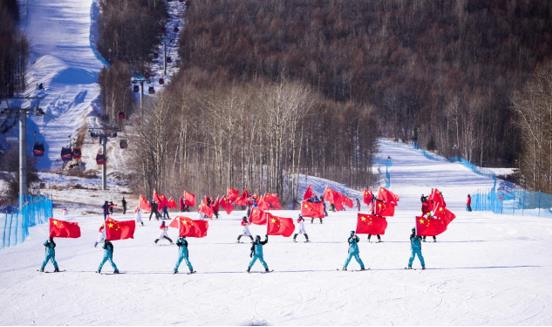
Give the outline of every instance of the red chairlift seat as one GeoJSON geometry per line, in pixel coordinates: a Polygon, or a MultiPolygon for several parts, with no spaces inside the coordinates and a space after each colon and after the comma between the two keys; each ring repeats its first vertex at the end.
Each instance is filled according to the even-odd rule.
{"type": "Polygon", "coordinates": [[[33,147],[33,154],[35,157],[39,157],[43,156],[45,151],[44,146],[42,143],[36,142],[35,143],[33,147]]]}
{"type": "Polygon", "coordinates": [[[61,158],[63,162],[67,162],[73,159],[73,155],[72,151],[70,147],[62,147],[61,152],[61,158]]]}
{"type": "Polygon", "coordinates": [[[97,166],[98,165],[105,165],[106,163],[106,156],[102,153],[98,153],[96,157],[97,166]]]}
{"type": "Polygon", "coordinates": [[[74,159],[79,160],[80,160],[82,155],[80,147],[74,147],[72,151],[72,155],[74,159]]]}

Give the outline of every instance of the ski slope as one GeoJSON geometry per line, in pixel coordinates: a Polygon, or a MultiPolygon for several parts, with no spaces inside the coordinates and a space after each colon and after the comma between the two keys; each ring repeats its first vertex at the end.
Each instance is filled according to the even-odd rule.
{"type": "MultiPolygon", "coordinates": [[[[93,0],[55,0],[27,0],[21,2],[22,21],[21,26],[30,43],[29,65],[26,78],[28,87],[25,95],[41,97],[40,106],[47,113],[42,117],[33,117],[28,127],[29,149],[36,140],[45,143],[46,154],[37,160],[37,168],[41,170],[55,170],[62,166],[60,155],[61,148],[77,137],[79,129],[95,123],[95,117],[101,113],[99,101],[100,88],[97,82],[100,70],[106,63],[96,50],[93,43],[95,24],[95,20],[99,12],[97,5],[93,0]],[[41,82],[45,90],[38,90],[37,87],[41,82]]],[[[93,162],[98,146],[93,149],[83,148],[83,160],[87,164],[93,162]]]]}
{"type": "MultiPolygon", "coordinates": [[[[465,212],[463,206],[467,192],[491,186],[492,180],[473,173],[460,165],[437,159],[431,160],[406,145],[381,139],[378,159],[392,157],[391,189],[401,196],[396,216],[388,219],[389,225],[381,243],[368,243],[365,236],[361,237],[360,256],[371,270],[364,272],[338,272],[347,254],[346,238],[356,223],[356,211],[333,213],[320,224],[307,221],[306,228],[312,243],[294,242],[289,238],[271,237],[264,249],[266,261],[274,272],[269,274],[245,273],[249,258],[249,244],[236,244],[236,237],[241,231],[239,220],[243,212],[234,212],[210,223],[208,237],[201,239],[189,239],[190,259],[198,273],[193,275],[170,273],[177,258],[177,247],[166,244],[154,245],[153,240],[159,236],[158,222],[145,220],[146,227],[137,227],[135,239],[115,242],[115,261],[124,275],[99,275],[94,273],[103,253],[93,246],[102,217],[98,215],[82,215],[73,208],[65,218],[56,210],[57,218],[78,221],[84,234],[78,239],[61,239],[57,241],[56,256],[63,272],[56,274],[41,274],[36,271],[44,257],[42,243],[47,236],[47,226],[33,227],[29,239],[21,245],[0,251],[0,324],[92,324],[106,325],[119,324],[142,325],[160,324],[203,325],[336,325],[454,324],[458,325],[493,324],[552,325],[552,251],[552,220],[538,217],[518,217],[488,213],[465,212]],[[428,270],[404,270],[410,253],[409,234],[419,210],[420,193],[428,194],[432,185],[442,189],[448,205],[458,215],[446,232],[438,237],[438,242],[423,243],[423,251],[428,270]]],[[[315,184],[315,192],[327,182],[314,178],[305,183],[315,184]]],[[[297,211],[278,211],[276,215],[296,217],[297,211]]],[[[261,226],[253,226],[252,233],[265,234],[261,226]]],[[[117,219],[133,219],[132,215],[115,214],[117,219]]],[[[100,205],[100,198],[91,198],[89,204],[100,205]]],[[[359,269],[354,259],[348,269],[359,269]]],[[[172,228],[169,235],[176,239],[177,231],[172,228]]],[[[71,198],[74,190],[67,190],[67,198],[71,198]]],[[[253,271],[261,271],[261,266],[254,266],[253,271]]],[[[112,268],[105,266],[103,271],[110,272],[112,268]]]]}

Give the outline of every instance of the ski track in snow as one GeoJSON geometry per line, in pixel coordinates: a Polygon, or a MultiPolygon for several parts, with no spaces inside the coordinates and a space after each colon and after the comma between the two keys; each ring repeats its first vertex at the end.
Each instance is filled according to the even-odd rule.
{"type": "MultiPolygon", "coordinates": [[[[102,218],[100,214],[79,215],[77,208],[71,210],[66,218],[56,211],[58,218],[78,221],[83,232],[80,239],[61,239],[57,241],[56,256],[64,272],[57,274],[41,274],[36,272],[44,256],[42,243],[47,236],[47,224],[32,228],[29,239],[23,244],[0,251],[0,293],[0,324],[181,324],[280,325],[443,324],[551,324],[552,255],[550,251],[552,220],[538,217],[520,217],[477,212],[466,213],[463,206],[467,192],[491,186],[493,181],[475,174],[458,164],[428,159],[407,145],[381,140],[378,158],[393,157],[391,189],[401,196],[396,217],[392,217],[382,243],[368,243],[365,235],[361,236],[360,254],[370,272],[338,272],[347,254],[346,238],[356,223],[356,211],[333,213],[323,223],[305,224],[312,243],[294,242],[289,238],[271,237],[265,249],[265,258],[273,272],[268,274],[246,273],[250,245],[234,243],[241,230],[239,221],[244,212],[222,213],[220,220],[210,222],[208,237],[201,239],[190,239],[190,259],[198,273],[188,276],[183,265],[178,276],[171,273],[177,254],[176,246],[154,245],[153,241],[159,234],[158,222],[145,220],[146,227],[137,226],[134,240],[116,241],[114,259],[124,275],[98,275],[94,273],[103,253],[93,247],[102,218]],[[429,270],[404,270],[410,254],[409,233],[414,224],[413,218],[419,211],[419,197],[422,192],[427,194],[432,185],[443,190],[447,203],[458,216],[443,235],[438,236],[438,242],[423,243],[423,251],[429,270]]],[[[320,193],[325,183],[338,184],[316,178],[308,178],[320,193]]],[[[297,217],[297,211],[278,211],[279,216],[297,217]]],[[[265,234],[263,226],[252,226],[253,234],[265,234]]],[[[70,199],[76,191],[67,189],[65,197],[70,199]]],[[[116,218],[133,219],[132,215],[117,214],[116,218]]],[[[170,237],[176,239],[177,229],[170,229],[170,237]]],[[[359,266],[353,261],[348,269],[357,270],[359,266]]],[[[90,202],[99,207],[101,198],[90,202]]],[[[196,212],[185,215],[197,218],[196,212]]],[[[252,270],[261,271],[258,263],[252,270]]],[[[103,269],[110,273],[110,265],[103,269]]]]}

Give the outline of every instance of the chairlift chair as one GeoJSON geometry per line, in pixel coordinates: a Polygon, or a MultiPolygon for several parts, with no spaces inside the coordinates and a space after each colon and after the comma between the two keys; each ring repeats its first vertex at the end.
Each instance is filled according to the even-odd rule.
{"type": "Polygon", "coordinates": [[[172,63],[172,58],[169,56],[167,56],[166,59],[167,63],[172,63]]]}
{"type": "Polygon", "coordinates": [[[74,147],[72,150],[72,155],[74,159],[79,160],[81,159],[82,155],[82,153],[80,147],[74,147]]]}
{"type": "Polygon", "coordinates": [[[149,94],[155,94],[155,90],[153,86],[149,86],[148,91],[149,94]]]}
{"type": "Polygon", "coordinates": [[[128,141],[125,139],[121,139],[120,141],[120,145],[119,143],[121,149],[126,149],[128,146],[128,141]]]}
{"type": "Polygon", "coordinates": [[[34,146],[33,147],[33,154],[35,157],[39,157],[43,156],[45,151],[44,146],[43,144],[39,142],[35,142],[34,146]]]}
{"type": "Polygon", "coordinates": [[[133,92],[138,93],[140,90],[139,85],[134,85],[133,88],[133,92]]]}
{"type": "Polygon", "coordinates": [[[102,153],[98,153],[96,157],[96,161],[97,165],[105,165],[106,163],[106,156],[102,153]]]}
{"type": "Polygon", "coordinates": [[[61,152],[61,158],[63,162],[67,162],[73,159],[73,154],[71,148],[72,147],[62,147],[61,152]]]}
{"type": "Polygon", "coordinates": [[[159,80],[159,84],[162,85],[164,85],[165,81],[164,82],[164,78],[160,78],[159,80]]]}

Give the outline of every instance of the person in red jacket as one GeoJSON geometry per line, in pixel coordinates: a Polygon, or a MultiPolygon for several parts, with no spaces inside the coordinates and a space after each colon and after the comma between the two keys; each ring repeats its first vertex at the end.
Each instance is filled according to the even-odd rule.
{"type": "Polygon", "coordinates": [[[154,242],[156,245],[161,239],[165,239],[169,241],[172,246],[173,242],[171,238],[169,237],[168,236],[168,227],[164,220],[162,220],[160,227],[161,233],[159,237],[154,242]]]}
{"type": "Polygon", "coordinates": [[[472,211],[471,204],[471,196],[469,193],[467,196],[466,208],[468,212],[471,212],[472,211]]]}
{"type": "Polygon", "coordinates": [[[237,241],[239,243],[242,236],[245,236],[250,238],[252,242],[254,240],[249,230],[249,227],[250,223],[246,217],[245,216],[242,218],[241,225],[243,228],[243,233],[238,236],[237,241]]]}

